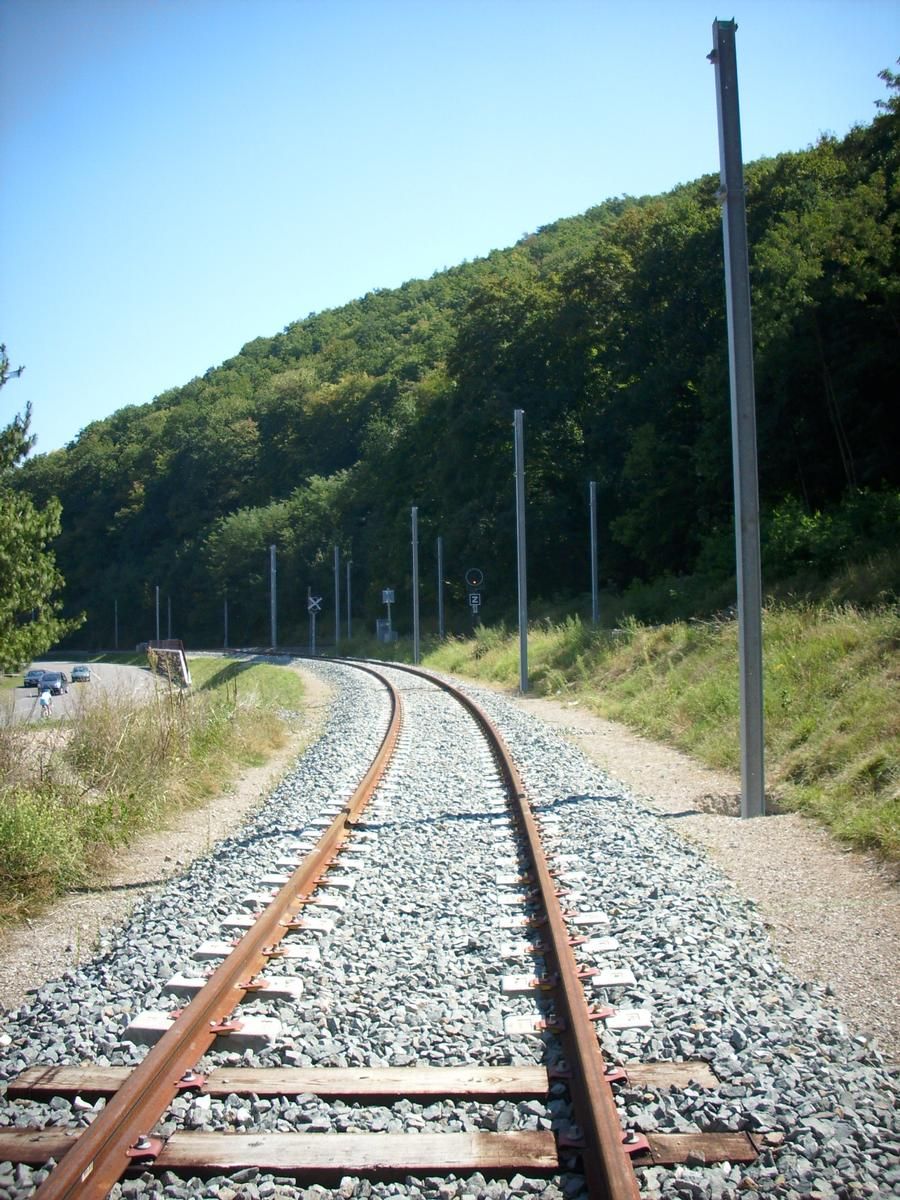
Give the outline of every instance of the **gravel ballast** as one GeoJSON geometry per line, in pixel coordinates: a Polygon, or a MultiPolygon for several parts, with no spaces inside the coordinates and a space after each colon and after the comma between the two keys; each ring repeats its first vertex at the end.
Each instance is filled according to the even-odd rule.
{"type": "MultiPolygon", "coordinates": [[[[609,921],[595,932],[614,937],[619,949],[586,957],[585,965],[631,969],[635,982],[594,992],[597,1002],[650,1011],[650,1028],[617,1032],[601,1027],[603,1050],[610,1061],[706,1058],[722,1081],[714,1090],[622,1087],[617,1094],[624,1125],[663,1132],[742,1129],[784,1140],[751,1167],[695,1166],[640,1171],[642,1195],[732,1199],[752,1193],[794,1200],[900,1195],[895,1081],[877,1052],[849,1036],[822,991],[791,979],[774,957],[756,912],[701,855],[569,744],[500,696],[468,688],[500,727],[519,766],[530,798],[569,873],[570,909],[604,911],[609,921]]],[[[300,1001],[250,1001],[241,1011],[278,1018],[283,1026],[268,1049],[209,1055],[210,1065],[329,1066],[540,1062],[559,1054],[553,1040],[505,1032],[508,1018],[536,1014],[535,999],[501,992],[502,977],[521,969],[503,957],[512,935],[500,918],[525,911],[500,874],[517,869],[516,844],[488,750],[472,739],[470,719],[442,692],[396,672],[408,713],[396,758],[340,870],[353,887],[335,888],[334,929],[301,936],[320,947],[321,962],[277,964],[265,974],[300,973],[305,987],[300,1001]]],[[[246,898],[332,802],[353,790],[377,745],[388,716],[381,685],[351,668],[319,663],[313,668],[337,690],[322,738],[302,756],[252,821],[135,910],[128,924],[107,934],[93,960],[40,988],[32,1000],[0,1021],[3,1079],[37,1063],[132,1063],[144,1050],[122,1036],[140,1008],[175,1008],[181,1001],[164,987],[171,975],[198,973],[193,951],[203,940],[222,936],[222,920],[252,905],[246,898]]],[[[549,1101],[494,1105],[457,1102],[356,1106],[316,1098],[182,1097],[163,1128],[410,1132],[433,1126],[447,1131],[564,1128],[572,1120],[563,1088],[556,1084],[549,1101]]],[[[378,1185],[350,1179],[333,1188],[305,1187],[251,1172],[241,1180],[186,1181],[166,1176],[125,1181],[113,1195],[258,1197],[417,1196],[440,1197],[579,1196],[584,1183],[576,1173],[545,1180],[420,1180],[378,1185]]],[[[0,1102],[3,1125],[87,1124],[99,1107],[59,1099],[51,1106],[0,1102]]],[[[42,1173],[0,1164],[0,1196],[29,1196],[42,1173]]]]}

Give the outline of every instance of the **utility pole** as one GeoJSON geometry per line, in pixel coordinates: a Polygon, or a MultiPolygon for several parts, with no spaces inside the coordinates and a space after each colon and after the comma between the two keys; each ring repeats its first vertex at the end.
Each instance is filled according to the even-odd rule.
{"type": "Polygon", "coordinates": [[[277,645],[277,620],[276,597],[276,546],[272,543],[269,547],[270,585],[270,640],[273,650],[277,645]]]}
{"type": "Polygon", "coordinates": [[[592,625],[597,626],[599,619],[598,581],[597,515],[597,500],[596,493],[597,485],[595,481],[591,481],[589,485],[590,517],[590,545],[591,567],[592,615],[592,625]]]}
{"type": "Polygon", "coordinates": [[[443,539],[439,535],[436,542],[437,556],[437,585],[438,607],[438,633],[439,639],[443,640],[445,635],[444,614],[443,571],[443,539]]]}
{"type": "Polygon", "coordinates": [[[337,651],[340,641],[340,555],[339,546],[335,543],[334,550],[334,581],[335,603],[335,650],[337,651]]]}
{"type": "Polygon", "coordinates": [[[518,587],[518,611],[520,654],[520,693],[525,694],[528,690],[527,599],[525,511],[523,410],[517,408],[514,412],[514,450],[516,497],[517,559],[518,587]]]}
{"type": "Polygon", "coordinates": [[[156,641],[160,642],[160,590],[159,585],[155,585],[155,629],[156,641]]]}
{"type": "Polygon", "coordinates": [[[351,574],[352,560],[346,561],[346,605],[347,637],[349,641],[352,637],[351,600],[351,574]]]}
{"type": "Polygon", "coordinates": [[[419,664],[419,594],[418,571],[418,508],[414,505],[411,509],[412,564],[413,610],[413,664],[419,664]]]}
{"type": "Polygon", "coordinates": [[[226,592],[223,602],[223,613],[224,635],[223,648],[227,650],[229,642],[228,615],[228,600],[226,592]]]}
{"type": "Polygon", "coordinates": [[[713,21],[713,49],[709,57],[715,66],[720,157],[721,190],[729,360],[734,481],[741,720],[742,818],[765,814],[762,655],[762,597],[756,425],[749,263],[735,45],[735,21],[713,21]]]}
{"type": "Polygon", "coordinates": [[[118,651],[119,645],[119,636],[118,613],[118,602],[117,598],[114,598],[114,649],[118,651]]]}

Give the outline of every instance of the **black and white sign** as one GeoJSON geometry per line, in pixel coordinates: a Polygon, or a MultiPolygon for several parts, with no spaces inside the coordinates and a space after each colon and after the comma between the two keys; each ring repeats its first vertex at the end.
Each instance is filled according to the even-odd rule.
{"type": "Polygon", "coordinates": [[[322,597],[315,597],[309,594],[308,598],[308,602],[307,606],[310,613],[316,613],[321,611],[322,597]]]}

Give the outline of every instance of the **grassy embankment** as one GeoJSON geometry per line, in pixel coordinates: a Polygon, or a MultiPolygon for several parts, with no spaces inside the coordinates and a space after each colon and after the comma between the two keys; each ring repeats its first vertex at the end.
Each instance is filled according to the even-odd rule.
{"type": "MultiPolygon", "coordinates": [[[[30,724],[11,723],[8,704],[0,704],[0,847],[0,924],[38,911],[44,901],[89,878],[115,849],[128,843],[139,831],[160,825],[182,809],[199,804],[221,790],[243,766],[257,765],[285,741],[289,712],[302,708],[303,688],[299,675],[280,666],[211,659],[190,659],[194,688],[183,694],[162,681],[148,697],[137,699],[99,691],[95,682],[81,686],[76,714],[70,719],[30,724]]],[[[147,658],[112,654],[103,661],[144,663],[147,658]]],[[[22,680],[4,680],[4,690],[22,680]]]]}
{"type": "MultiPolygon", "coordinates": [[[[856,848],[876,850],[890,860],[900,860],[900,674],[897,657],[900,621],[897,609],[859,610],[851,606],[782,606],[769,607],[764,617],[765,732],[768,788],[779,810],[798,810],[821,821],[834,835],[856,848]]],[[[630,621],[612,634],[571,618],[560,623],[532,626],[529,636],[529,686],[536,695],[571,695],[599,714],[682,749],[708,765],[740,771],[736,624],[733,620],[644,626],[630,621]]],[[[423,655],[425,666],[517,688],[519,676],[518,631],[482,628],[473,639],[450,640],[423,655]]]]}

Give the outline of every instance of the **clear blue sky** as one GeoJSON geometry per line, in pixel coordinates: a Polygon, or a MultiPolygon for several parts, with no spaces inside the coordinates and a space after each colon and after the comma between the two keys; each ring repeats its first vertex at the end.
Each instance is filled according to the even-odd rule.
{"type": "Polygon", "coordinates": [[[0,425],[31,401],[39,452],[63,446],[90,422],[203,374],[259,335],[272,335],[297,318],[510,245],[524,233],[617,195],[656,193],[718,169],[714,69],[707,61],[714,18],[735,19],[745,161],[811,145],[824,131],[842,135],[855,123],[868,123],[886,92],[877,74],[900,56],[899,0],[740,0],[727,12],[696,0],[77,0],[0,0],[0,231],[0,340],[26,372],[0,392],[0,425]]]}

